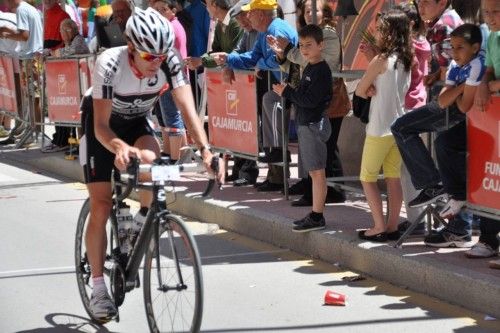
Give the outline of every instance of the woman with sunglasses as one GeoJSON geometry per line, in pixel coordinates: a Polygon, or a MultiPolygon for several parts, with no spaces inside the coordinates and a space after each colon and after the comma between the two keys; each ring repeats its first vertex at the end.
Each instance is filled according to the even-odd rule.
{"type": "MultiPolygon", "coordinates": [[[[112,204],[111,172],[114,166],[121,170],[125,168],[131,156],[138,157],[144,163],[150,163],[160,155],[160,146],[155,137],[148,118],[162,90],[171,89],[174,100],[181,111],[190,135],[199,148],[208,170],[213,156],[209,148],[206,135],[197,116],[189,83],[182,66],[182,60],[173,46],[174,32],[164,17],[152,8],[144,10],[137,8],[127,22],[125,33],[128,41],[126,46],[107,49],[97,59],[94,70],[94,84],[90,100],[90,94],[82,103],[82,124],[86,132],[81,142],[86,148],[81,147],[80,157],[90,198],[90,220],[86,235],[87,254],[91,265],[93,284],[93,293],[89,304],[94,316],[104,323],[116,316],[117,310],[107,291],[103,278],[103,255],[106,244],[106,224],[112,204]]],[[[140,209],[133,221],[138,225],[142,224],[151,201],[151,192],[140,193],[140,209]]],[[[223,182],[224,171],[221,167],[217,178],[223,182]]]]}

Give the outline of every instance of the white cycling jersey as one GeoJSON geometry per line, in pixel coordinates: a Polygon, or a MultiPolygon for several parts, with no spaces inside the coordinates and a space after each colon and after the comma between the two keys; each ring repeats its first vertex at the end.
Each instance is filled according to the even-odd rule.
{"type": "MultiPolygon", "coordinates": [[[[172,48],[167,54],[167,58],[156,75],[150,78],[138,78],[131,68],[129,61],[129,53],[126,46],[107,49],[97,58],[94,70],[92,99],[112,99],[112,116],[118,116],[124,120],[133,119],[149,115],[158,100],[160,91],[168,87],[171,89],[190,84],[183,69],[183,63],[178,51],[172,48]]],[[[99,110],[94,110],[94,112],[99,112],[99,110]]]]}

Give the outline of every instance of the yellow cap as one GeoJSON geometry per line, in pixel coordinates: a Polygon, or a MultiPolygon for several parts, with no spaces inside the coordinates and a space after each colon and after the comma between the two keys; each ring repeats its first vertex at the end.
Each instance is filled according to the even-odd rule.
{"type": "Polygon", "coordinates": [[[243,11],[248,11],[256,9],[265,10],[272,10],[277,8],[277,1],[275,0],[252,0],[249,4],[242,6],[241,9],[243,11]]]}

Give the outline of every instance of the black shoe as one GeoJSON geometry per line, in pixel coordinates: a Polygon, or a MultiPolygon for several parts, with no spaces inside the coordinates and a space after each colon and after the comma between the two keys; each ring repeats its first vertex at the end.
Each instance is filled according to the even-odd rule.
{"type": "Polygon", "coordinates": [[[434,233],[424,238],[424,243],[428,246],[443,248],[453,247],[460,248],[472,247],[474,243],[472,242],[470,234],[457,234],[447,230],[443,228],[443,230],[434,233]]]}
{"type": "Polygon", "coordinates": [[[344,203],[346,199],[345,196],[346,195],[337,194],[333,194],[335,195],[327,195],[325,202],[326,203],[344,203]]]}
{"type": "Polygon", "coordinates": [[[414,199],[409,202],[408,205],[410,207],[419,207],[427,205],[432,203],[436,201],[441,198],[443,198],[447,195],[444,190],[444,189],[440,184],[435,186],[426,188],[420,192],[418,196],[414,199]]]}
{"type": "Polygon", "coordinates": [[[399,239],[401,235],[399,231],[400,230],[396,230],[396,231],[386,233],[387,239],[392,241],[399,240],[399,239]]]}
{"type": "Polygon", "coordinates": [[[293,222],[294,226],[292,230],[293,232],[302,233],[317,230],[325,229],[326,225],[324,217],[322,217],[320,221],[315,221],[311,218],[309,214],[306,217],[300,220],[296,221],[293,222]]]}
{"type": "Polygon", "coordinates": [[[255,184],[256,181],[254,180],[252,181],[245,178],[240,178],[236,180],[235,180],[233,184],[233,185],[238,187],[239,186],[244,186],[251,185],[255,184]]]}
{"type": "Polygon", "coordinates": [[[305,191],[305,188],[307,181],[303,179],[301,179],[301,180],[290,187],[288,191],[289,195],[303,195],[305,191]]]}
{"type": "Polygon", "coordinates": [[[358,232],[358,236],[360,239],[375,242],[386,242],[387,240],[387,233],[383,232],[371,236],[365,235],[365,233],[367,230],[362,230],[358,232]]]}
{"type": "Polygon", "coordinates": [[[278,184],[272,183],[268,181],[265,181],[263,184],[257,187],[257,191],[260,192],[266,192],[279,191],[283,188],[283,184],[278,184]]]}
{"type": "Polygon", "coordinates": [[[233,174],[229,176],[228,176],[225,178],[226,182],[236,181],[238,179],[238,175],[237,174],[233,174]]]}
{"type": "Polygon", "coordinates": [[[7,139],[0,141],[0,145],[6,145],[13,144],[15,143],[15,139],[11,137],[8,137],[7,139]]]}
{"type": "MultiPolygon", "coordinates": [[[[282,150],[279,148],[275,148],[269,152],[269,154],[266,153],[264,156],[258,157],[258,161],[264,163],[279,163],[283,162],[283,155],[282,150]]],[[[291,156],[290,151],[287,151],[287,158],[288,162],[291,162],[291,156]]]]}
{"type": "MultiPolygon", "coordinates": [[[[421,236],[425,235],[426,231],[425,224],[424,222],[420,222],[412,232],[410,235],[417,236],[421,236]]],[[[406,220],[398,225],[398,232],[401,234],[405,233],[408,228],[410,227],[411,223],[410,221],[406,220]]]]}
{"type": "Polygon", "coordinates": [[[304,196],[303,196],[302,197],[298,199],[291,202],[291,206],[296,207],[303,207],[312,206],[312,199],[304,196]]]}

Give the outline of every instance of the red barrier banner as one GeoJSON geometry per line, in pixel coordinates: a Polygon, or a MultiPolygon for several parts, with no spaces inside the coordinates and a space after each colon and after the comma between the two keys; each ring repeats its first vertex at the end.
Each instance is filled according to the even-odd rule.
{"type": "Polygon", "coordinates": [[[64,60],[51,60],[46,62],[46,89],[49,119],[53,122],[72,123],[80,123],[80,114],[79,109],[81,97],[80,76],[80,72],[79,59],[66,59],[64,60]]]}
{"type": "Polygon", "coordinates": [[[0,56],[0,110],[5,111],[14,115],[18,114],[17,106],[16,91],[15,87],[14,72],[13,62],[12,58],[4,56],[0,56]]]}
{"type": "Polygon", "coordinates": [[[207,70],[206,75],[208,90],[208,113],[209,141],[212,146],[225,149],[236,152],[257,156],[258,152],[258,132],[256,90],[256,84],[254,72],[235,71],[235,81],[231,84],[222,83],[222,72],[207,70]]]}
{"type": "Polygon", "coordinates": [[[81,92],[82,96],[88,88],[92,86],[92,75],[95,63],[95,57],[90,57],[86,58],[83,58],[79,59],[81,92]]]}
{"type": "Polygon", "coordinates": [[[483,112],[474,108],[467,113],[468,149],[467,173],[468,173],[467,199],[469,204],[478,208],[485,208],[488,210],[497,210],[500,214],[500,97],[494,96],[487,108],[483,112]]]}

